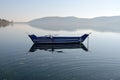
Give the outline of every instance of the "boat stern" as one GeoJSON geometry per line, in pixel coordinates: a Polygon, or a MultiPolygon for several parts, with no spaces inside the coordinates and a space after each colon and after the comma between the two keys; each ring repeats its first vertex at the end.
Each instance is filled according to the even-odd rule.
{"type": "Polygon", "coordinates": [[[84,34],[84,35],[80,37],[80,42],[83,42],[91,33],[87,34],[84,34]]]}

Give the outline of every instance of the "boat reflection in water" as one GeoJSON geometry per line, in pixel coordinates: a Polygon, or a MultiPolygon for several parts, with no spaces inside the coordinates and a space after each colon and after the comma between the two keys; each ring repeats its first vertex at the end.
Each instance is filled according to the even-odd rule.
{"type": "Polygon", "coordinates": [[[80,48],[84,50],[84,51],[88,51],[88,50],[84,45],[83,43],[80,43],[76,44],[47,44],[49,45],[45,44],[47,45],[39,44],[33,44],[29,51],[30,52],[34,52],[39,49],[39,50],[43,50],[51,52],[55,52],[62,53],[64,51],[57,51],[55,50],[68,49],[79,49],[80,48]]]}

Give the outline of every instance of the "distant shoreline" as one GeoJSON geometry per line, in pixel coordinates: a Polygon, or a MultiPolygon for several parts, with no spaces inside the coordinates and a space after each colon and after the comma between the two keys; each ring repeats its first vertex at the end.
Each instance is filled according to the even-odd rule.
{"type": "Polygon", "coordinates": [[[13,21],[11,21],[4,19],[0,19],[0,27],[4,27],[8,25],[13,23],[13,21]]]}

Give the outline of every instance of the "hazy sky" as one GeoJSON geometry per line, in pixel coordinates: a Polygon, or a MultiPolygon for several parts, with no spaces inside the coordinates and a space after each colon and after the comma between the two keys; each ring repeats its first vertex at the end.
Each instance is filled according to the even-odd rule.
{"type": "Polygon", "coordinates": [[[98,16],[111,16],[120,15],[120,0],[0,0],[0,18],[4,18],[9,20],[20,21],[28,21],[32,19],[39,18],[47,16],[64,16],[62,17],[69,16],[73,16],[81,18],[90,18],[98,16]]]}

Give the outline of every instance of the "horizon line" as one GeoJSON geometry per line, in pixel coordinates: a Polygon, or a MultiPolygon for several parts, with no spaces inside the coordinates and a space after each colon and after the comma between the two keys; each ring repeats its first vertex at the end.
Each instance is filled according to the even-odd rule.
{"type": "MultiPolygon", "coordinates": [[[[90,17],[82,17],[70,16],[47,16],[35,18],[31,19],[27,21],[17,21],[17,22],[13,20],[15,24],[16,23],[26,23],[33,20],[38,19],[46,18],[49,17],[47,18],[54,17],[58,17],[63,18],[72,17],[79,18],[88,19],[92,19],[102,17],[115,17],[120,16],[120,15],[115,15],[113,16],[102,16],[90,17]]],[[[7,18],[7,20],[8,20],[8,19],[7,18]]]]}

